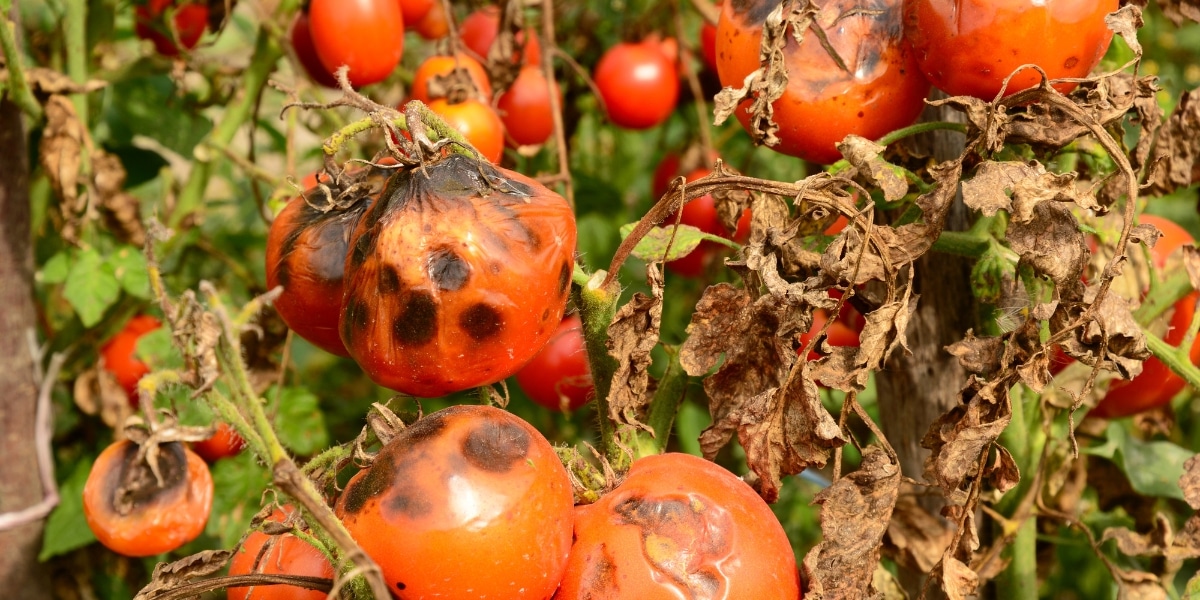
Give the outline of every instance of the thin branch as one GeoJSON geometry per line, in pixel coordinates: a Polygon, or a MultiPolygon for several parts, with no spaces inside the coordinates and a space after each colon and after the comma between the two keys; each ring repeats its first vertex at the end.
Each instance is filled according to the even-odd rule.
{"type": "Polygon", "coordinates": [[[548,90],[551,114],[553,121],[556,151],[558,162],[558,176],[563,177],[564,196],[573,211],[575,206],[573,185],[569,172],[568,148],[562,114],[562,108],[553,69],[553,57],[564,53],[550,51],[556,49],[555,40],[553,1],[546,0],[541,3],[542,15],[542,45],[544,57],[542,67],[548,90]]]}
{"type": "MultiPolygon", "coordinates": [[[[24,509],[0,514],[0,531],[8,530],[43,519],[58,505],[60,498],[56,484],[55,469],[51,444],[53,433],[53,412],[51,406],[52,390],[66,357],[65,353],[56,353],[51,356],[49,364],[41,380],[37,401],[34,438],[38,466],[43,489],[43,499],[37,503],[24,509]]],[[[34,363],[40,363],[40,357],[34,352],[34,363]]]]}
{"type": "Polygon", "coordinates": [[[35,121],[41,121],[44,115],[44,111],[34,96],[21,64],[21,55],[17,48],[15,32],[16,24],[11,17],[15,10],[12,4],[12,0],[2,0],[0,4],[0,10],[3,14],[0,23],[0,48],[3,52],[5,60],[5,66],[8,72],[8,83],[6,87],[13,102],[28,116],[35,121]]]}

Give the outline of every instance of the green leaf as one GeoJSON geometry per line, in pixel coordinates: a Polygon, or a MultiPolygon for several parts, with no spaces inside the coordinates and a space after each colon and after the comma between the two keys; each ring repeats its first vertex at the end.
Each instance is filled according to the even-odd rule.
{"type": "Polygon", "coordinates": [[[107,102],[107,110],[103,119],[110,129],[113,145],[132,145],[133,137],[141,135],[154,139],[167,148],[185,157],[191,157],[195,147],[213,127],[212,122],[186,96],[181,96],[169,76],[162,74],[154,74],[149,76],[124,78],[111,87],[111,101],[107,102]]]}
{"type": "Polygon", "coordinates": [[[1083,450],[1089,454],[1109,458],[1122,469],[1134,490],[1143,495],[1183,500],[1183,492],[1178,483],[1183,474],[1185,461],[1196,454],[1192,451],[1167,441],[1143,441],[1131,436],[1120,422],[1112,421],[1106,431],[1106,444],[1083,450]]]}
{"type": "Polygon", "coordinates": [[[88,525],[83,512],[83,489],[91,469],[92,461],[78,461],[70,476],[59,487],[60,502],[49,515],[44,532],[42,548],[38,560],[43,562],[55,556],[64,554],[92,543],[97,539],[88,525]]]}
{"type": "Polygon", "coordinates": [[[220,540],[221,547],[232,548],[246,531],[253,516],[259,509],[262,493],[271,483],[267,470],[256,462],[251,452],[244,451],[237,455],[219,460],[211,468],[214,485],[214,495],[211,515],[206,527],[206,532],[220,540]]]}
{"type": "MultiPolygon", "coordinates": [[[[703,240],[721,240],[722,238],[701,232],[698,228],[688,225],[679,225],[673,241],[671,241],[672,227],[656,227],[651,229],[648,234],[639,241],[632,253],[636,257],[646,261],[657,260],[664,257],[664,252],[670,242],[670,250],[664,258],[668,261],[678,259],[692,252],[703,240]]],[[[621,238],[625,240],[637,224],[630,223],[622,226],[620,230],[621,238]]]]}
{"type": "Polygon", "coordinates": [[[67,278],[70,267],[70,258],[69,251],[64,250],[57,253],[48,260],[43,267],[40,273],[40,279],[43,283],[52,284],[58,284],[64,282],[67,278]]]}
{"type": "MultiPolygon", "coordinates": [[[[317,396],[306,389],[289,387],[282,390],[276,409],[275,425],[281,442],[292,451],[301,456],[309,456],[330,445],[323,414],[319,409],[317,396]]],[[[267,398],[273,398],[276,390],[273,388],[267,392],[267,398]]]]}
{"type": "Polygon", "coordinates": [[[89,249],[81,252],[70,268],[64,287],[63,294],[74,309],[85,327],[91,327],[98,323],[106,310],[116,302],[120,295],[121,287],[111,268],[94,249],[89,249]]]}
{"type": "Polygon", "coordinates": [[[172,344],[171,333],[166,327],[160,327],[139,337],[135,349],[134,356],[148,365],[152,371],[168,369],[179,369],[184,367],[184,360],[176,347],[172,344]]]}
{"type": "Polygon", "coordinates": [[[151,294],[148,269],[145,258],[140,251],[131,246],[125,246],[108,257],[107,262],[124,291],[132,296],[144,299],[149,299],[151,294]]]}

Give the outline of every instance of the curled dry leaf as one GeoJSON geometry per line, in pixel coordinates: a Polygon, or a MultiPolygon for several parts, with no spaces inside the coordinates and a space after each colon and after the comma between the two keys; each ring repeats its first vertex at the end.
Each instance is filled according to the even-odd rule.
{"type": "Polygon", "coordinates": [[[951,355],[956,357],[967,372],[976,375],[985,376],[1000,371],[1004,347],[1003,338],[995,337],[975,337],[973,330],[968,330],[965,338],[945,348],[951,355]]]}
{"type": "Polygon", "coordinates": [[[1188,187],[1200,181],[1200,88],[1182,94],[1176,107],[1167,121],[1159,130],[1150,158],[1152,162],[1161,161],[1162,168],[1153,169],[1148,180],[1150,193],[1159,195],[1168,194],[1180,188],[1188,187]]]}
{"type": "Polygon", "coordinates": [[[608,329],[607,345],[609,353],[617,363],[608,397],[610,418],[616,422],[646,428],[640,420],[653,394],[648,368],[652,361],[651,352],[658,343],[662,315],[663,285],[662,274],[655,263],[647,263],[647,280],[652,292],[651,296],[636,292],[628,303],[620,307],[608,329]]]}
{"type": "Polygon", "coordinates": [[[1031,266],[1037,274],[1048,277],[1054,282],[1056,292],[1061,299],[1067,301],[1080,301],[1084,295],[1083,272],[1091,255],[1074,215],[1063,205],[1056,203],[1038,203],[1033,209],[1029,219],[1021,221],[1015,217],[1008,227],[1007,238],[1012,249],[1020,255],[1020,263],[1031,266]]]}
{"type": "Polygon", "coordinates": [[[949,600],[965,600],[975,594],[980,584],[979,575],[963,562],[951,556],[947,556],[942,565],[940,576],[942,588],[949,600]]]}
{"type": "Polygon", "coordinates": [[[140,201],[123,190],[127,174],[120,160],[116,155],[97,149],[92,155],[93,179],[98,196],[100,210],[112,232],[128,243],[140,247],[145,243],[146,233],[141,216],[140,201]]]}
{"type": "Polygon", "coordinates": [[[989,451],[1011,420],[1011,407],[1008,389],[1012,383],[1006,379],[986,383],[972,375],[966,387],[960,393],[962,402],[940,417],[933,423],[920,444],[931,451],[925,462],[925,477],[945,489],[948,500],[955,504],[960,496],[960,489],[969,477],[979,476],[980,457],[989,451]]]}
{"type": "Polygon", "coordinates": [[[1185,472],[1181,478],[1179,484],[1183,492],[1184,497],[1189,505],[1194,509],[1200,510],[1200,455],[1196,455],[1189,459],[1184,464],[1185,472]]]}
{"type": "Polygon", "coordinates": [[[1060,174],[1047,171],[1041,163],[1034,161],[1028,163],[1015,161],[986,161],[978,166],[973,177],[962,184],[963,201],[969,207],[980,211],[989,216],[994,215],[1000,209],[1010,212],[1015,222],[1027,222],[1034,217],[1034,209],[1043,202],[1072,202],[1086,210],[1102,210],[1095,197],[1089,190],[1077,188],[1075,172],[1060,174]]]}
{"type": "Polygon", "coordinates": [[[934,568],[953,540],[953,531],[944,519],[929,512],[918,502],[914,487],[906,484],[900,493],[887,528],[884,544],[884,551],[904,567],[923,573],[928,573],[934,568]]]}
{"type": "Polygon", "coordinates": [[[857,135],[849,135],[836,146],[850,164],[857,170],[859,176],[869,184],[882,190],[885,200],[893,202],[904,197],[909,187],[906,177],[897,171],[895,167],[883,159],[881,155],[887,148],[857,135]]]}
{"type": "MultiPolygon", "coordinates": [[[[1061,343],[1064,352],[1073,357],[1093,363],[1096,359],[1103,361],[1102,368],[1115,369],[1121,377],[1130,379],[1141,373],[1142,363],[1150,354],[1142,329],[1133,317],[1128,301],[1117,294],[1107,293],[1099,307],[1093,314],[1094,318],[1061,343]]],[[[1076,303],[1062,303],[1050,318],[1050,331],[1058,331],[1083,313],[1084,305],[1076,303]]],[[[1084,303],[1091,303],[1098,287],[1092,285],[1085,290],[1084,303]]]]}
{"type": "Polygon", "coordinates": [[[105,424],[115,429],[118,434],[122,431],[120,426],[134,411],[126,392],[113,375],[101,365],[97,365],[79,374],[73,386],[73,398],[76,405],[85,415],[99,415],[105,424]]]}
{"type": "MultiPolygon", "coordinates": [[[[78,83],[64,73],[50,69],[39,67],[27,67],[24,72],[28,84],[36,94],[45,96],[54,95],[85,94],[105,88],[109,84],[102,80],[91,79],[82,83],[78,83]]],[[[0,69],[0,82],[7,83],[9,76],[8,69],[0,69]]]]}
{"type": "Polygon", "coordinates": [[[231,550],[206,550],[188,556],[170,563],[158,563],[154,568],[151,582],[139,591],[133,600],[145,600],[158,597],[161,593],[170,591],[194,579],[210,576],[224,569],[233,554],[231,550]]]}
{"type": "Polygon", "coordinates": [[[66,96],[52,95],[45,104],[45,113],[46,123],[41,141],[39,154],[40,162],[56,194],[63,202],[64,210],[69,210],[71,215],[81,213],[84,207],[79,204],[80,167],[86,142],[84,130],[73,105],[66,96]]]}

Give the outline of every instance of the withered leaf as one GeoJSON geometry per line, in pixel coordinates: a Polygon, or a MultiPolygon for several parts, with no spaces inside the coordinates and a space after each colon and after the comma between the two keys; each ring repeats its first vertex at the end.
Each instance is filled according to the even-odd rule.
{"type": "Polygon", "coordinates": [[[927,102],[932,107],[949,106],[964,113],[968,124],[968,141],[966,145],[969,148],[978,146],[982,152],[989,154],[995,153],[1003,147],[1005,139],[1004,131],[1011,118],[1002,105],[994,106],[989,102],[969,96],[954,96],[948,98],[927,102]]]}
{"type": "Polygon", "coordinates": [[[740,337],[741,314],[753,300],[747,292],[727,283],[719,283],[707,288],[697,303],[687,330],[688,336],[680,350],[680,363],[690,376],[702,376],[719,361],[722,355],[731,348],[733,341],[740,337]]]}
{"type": "Polygon", "coordinates": [[[1200,454],[1187,460],[1184,464],[1184,473],[1179,483],[1186,501],[1193,509],[1200,510],[1200,454]]]}
{"type": "Polygon", "coordinates": [[[1105,24],[1117,35],[1123,38],[1136,57],[1140,58],[1143,54],[1143,50],[1137,38],[1137,32],[1144,24],[1141,7],[1131,4],[1127,4],[1116,11],[1105,16],[1105,24]]]}
{"type": "Polygon", "coordinates": [[[932,451],[925,461],[925,476],[948,492],[956,492],[970,475],[976,474],[983,453],[988,451],[1011,421],[1011,408],[1008,388],[1010,384],[1001,382],[983,382],[972,375],[967,385],[961,393],[963,402],[938,418],[930,427],[920,445],[932,451]]]}
{"type": "Polygon", "coordinates": [[[976,592],[980,583],[978,575],[971,568],[961,561],[951,556],[946,556],[942,566],[941,580],[942,588],[949,600],[965,600],[976,592]]]}
{"type": "MultiPolygon", "coordinates": [[[[923,213],[923,219],[930,229],[927,235],[930,244],[935,240],[942,230],[945,219],[958,194],[959,188],[959,182],[962,172],[962,157],[957,159],[940,163],[930,168],[929,173],[933,180],[934,185],[933,189],[917,198],[916,203],[921,209],[923,213]]],[[[914,251],[915,254],[923,254],[927,246],[914,251]]]]}
{"type": "Polygon", "coordinates": [[[1053,203],[1040,203],[1035,206],[1029,219],[1023,221],[1015,219],[1009,224],[1007,235],[1011,248],[1020,255],[1020,263],[1030,265],[1037,273],[1048,277],[1053,281],[1060,296],[1065,300],[1076,301],[1082,299],[1083,293],[1082,275],[1090,255],[1084,236],[1073,214],[1064,205],[1053,203]]]}
{"type": "Polygon", "coordinates": [[[1200,289],[1200,250],[1193,243],[1182,247],[1182,259],[1183,265],[1188,275],[1189,281],[1193,289],[1200,289]]]}
{"type": "Polygon", "coordinates": [[[45,113],[46,123],[40,146],[40,162],[57,196],[62,199],[65,207],[73,213],[80,213],[83,207],[78,205],[81,161],[85,147],[85,133],[72,103],[66,96],[52,95],[45,104],[45,113]]]}
{"type": "Polygon", "coordinates": [[[965,338],[945,348],[948,353],[958,358],[959,362],[968,373],[984,376],[997,371],[1001,368],[1001,360],[1003,356],[1003,339],[996,337],[977,338],[970,329],[965,338]]]}
{"type": "MultiPolygon", "coordinates": [[[[79,84],[64,73],[51,69],[39,67],[27,67],[24,72],[27,81],[35,93],[43,95],[74,94],[85,94],[102,89],[108,85],[107,81],[92,79],[79,84]]],[[[7,82],[9,75],[8,69],[0,69],[0,82],[7,82]]]]}
{"type": "Polygon", "coordinates": [[[1149,179],[1150,192],[1159,195],[1171,193],[1177,189],[1190,186],[1200,180],[1200,129],[1200,89],[1195,89],[1183,93],[1167,122],[1160,128],[1151,155],[1150,161],[1161,161],[1163,168],[1152,169],[1149,179]]]}
{"type": "Polygon", "coordinates": [[[610,418],[617,422],[643,427],[640,418],[651,397],[649,367],[652,361],[651,352],[658,343],[662,315],[663,283],[662,275],[655,263],[647,263],[647,281],[651,289],[651,297],[641,293],[635,293],[629,302],[619,308],[608,330],[607,347],[610,355],[616,360],[617,365],[608,397],[610,418]]]}
{"type": "Polygon", "coordinates": [[[159,593],[175,588],[193,579],[209,576],[222,570],[234,553],[229,550],[206,550],[169,563],[158,563],[153,570],[152,581],[135,595],[134,600],[141,600],[157,597],[159,593]]]}
{"type": "Polygon", "coordinates": [[[924,573],[930,572],[938,562],[948,548],[953,538],[953,532],[945,520],[931,513],[919,504],[911,486],[905,486],[905,490],[899,496],[887,528],[884,550],[902,566],[924,573]]]}
{"type": "MultiPolygon", "coordinates": [[[[1068,337],[1061,345],[1068,355],[1075,357],[1095,356],[1100,358],[1106,367],[1112,366],[1121,377],[1130,379],[1141,373],[1143,361],[1150,356],[1143,331],[1134,319],[1127,300],[1114,293],[1106,293],[1100,307],[1094,313],[1095,318],[1084,326],[1075,336],[1068,337]],[[1107,354],[1101,357],[1101,344],[1107,337],[1107,354]]],[[[1081,306],[1062,304],[1051,318],[1051,331],[1057,330],[1083,311],[1081,306]]],[[[1091,302],[1098,288],[1094,284],[1085,291],[1084,302],[1091,302]]]]}
{"type": "Polygon", "coordinates": [[[902,348],[907,352],[907,338],[905,334],[909,321],[916,310],[918,297],[903,296],[898,300],[885,304],[865,315],[866,322],[860,336],[860,346],[855,360],[856,364],[872,370],[879,370],[895,350],[902,348]]]}
{"type": "Polygon", "coordinates": [[[124,390],[112,373],[99,364],[81,373],[76,379],[73,388],[73,398],[76,405],[84,414],[93,415],[99,414],[105,424],[120,431],[120,426],[134,411],[124,390]]]}
{"type": "Polygon", "coordinates": [[[881,155],[887,148],[865,138],[851,134],[837,144],[837,148],[865,181],[883,191],[885,200],[892,202],[904,197],[909,187],[905,176],[898,172],[895,167],[883,159],[881,155]]]}
{"type": "Polygon", "coordinates": [[[994,488],[1001,493],[1005,493],[1018,485],[1020,481],[1020,472],[1015,460],[1009,450],[1000,444],[995,444],[996,456],[994,461],[988,468],[986,474],[994,488]]]}
{"type": "Polygon", "coordinates": [[[1195,0],[1161,0],[1155,3],[1162,10],[1164,15],[1168,18],[1177,26],[1183,25],[1185,20],[1190,20],[1196,22],[1200,22],[1200,3],[1195,0]]]}
{"type": "Polygon", "coordinates": [[[988,215],[994,215],[997,209],[1003,209],[1012,213],[1014,222],[1026,222],[1033,217],[1034,208],[1042,202],[1072,202],[1084,209],[1093,210],[1101,209],[1094,195],[1086,189],[1079,189],[1075,182],[1077,174],[1073,172],[1059,174],[1046,171],[1045,167],[1036,161],[1028,163],[1012,161],[987,161],[980,165],[975,176],[970,180],[963,182],[963,200],[968,206],[979,210],[988,215]],[[1011,193],[1011,201],[1006,195],[1011,193]]]}

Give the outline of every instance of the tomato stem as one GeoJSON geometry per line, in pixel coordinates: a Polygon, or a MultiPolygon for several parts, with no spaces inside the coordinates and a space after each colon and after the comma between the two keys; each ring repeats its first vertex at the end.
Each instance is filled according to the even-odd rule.
{"type": "MultiPolygon", "coordinates": [[[[1190,345],[1177,347],[1172,346],[1161,338],[1147,330],[1143,330],[1148,347],[1152,354],[1175,373],[1184,379],[1193,389],[1200,390],[1200,369],[1191,363],[1190,356],[1190,345]]],[[[1194,319],[1193,325],[1189,330],[1190,334],[1193,330],[1196,324],[1194,319]]]]}
{"type": "Polygon", "coordinates": [[[13,101],[33,122],[41,122],[43,115],[43,109],[34,96],[27,80],[22,66],[21,55],[17,48],[14,32],[15,24],[8,18],[11,12],[12,0],[0,0],[0,48],[3,52],[6,66],[9,72],[9,81],[6,87],[13,101]]]}
{"type": "Polygon", "coordinates": [[[999,597],[1021,600],[1034,600],[1038,599],[1037,560],[1036,542],[1037,536],[1036,519],[1024,501],[1031,487],[1037,484],[1035,474],[1047,438],[1035,419],[1040,410],[1039,395],[1026,392],[1024,385],[1017,385],[1010,391],[1011,419],[998,441],[1010,452],[1022,476],[1019,485],[1007,493],[998,507],[1016,526],[1008,551],[1011,561],[1009,567],[1002,572],[998,578],[999,597]]]}
{"type": "Polygon", "coordinates": [[[621,290],[618,282],[614,279],[606,283],[607,273],[601,269],[593,274],[585,285],[575,287],[576,303],[579,307],[582,327],[595,388],[602,454],[616,471],[622,471],[629,462],[629,457],[623,450],[610,415],[608,399],[614,374],[618,366],[615,359],[610,355],[607,347],[608,329],[615,316],[621,290]]]}
{"type": "Polygon", "coordinates": [[[1188,294],[1192,289],[1188,275],[1185,270],[1178,270],[1170,275],[1167,279],[1158,284],[1146,297],[1143,302],[1133,313],[1135,320],[1142,325],[1147,325],[1188,294]]]}
{"type": "Polygon", "coordinates": [[[674,419],[684,398],[688,379],[680,363],[678,346],[663,346],[669,357],[669,361],[651,400],[646,423],[654,432],[652,446],[656,454],[664,452],[671,434],[674,419]]]}

